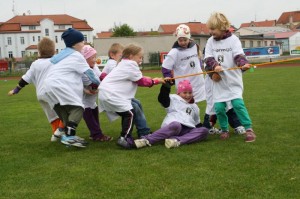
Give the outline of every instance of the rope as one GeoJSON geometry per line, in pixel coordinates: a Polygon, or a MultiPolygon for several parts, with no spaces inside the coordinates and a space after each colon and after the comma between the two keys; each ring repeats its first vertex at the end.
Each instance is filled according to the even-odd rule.
{"type": "MultiPolygon", "coordinates": [[[[252,63],[251,67],[257,67],[267,65],[271,65],[273,64],[286,62],[291,61],[300,60],[300,58],[295,58],[291,59],[283,60],[278,60],[278,61],[262,63],[254,65],[252,63]]],[[[168,79],[173,79],[173,80],[181,78],[189,77],[194,76],[208,74],[216,72],[214,71],[205,71],[207,72],[202,72],[198,73],[190,74],[180,76],[172,77],[174,78],[170,78],[168,79]]],[[[228,69],[226,69],[219,72],[226,71],[241,69],[243,67],[233,67],[228,69]]]]}

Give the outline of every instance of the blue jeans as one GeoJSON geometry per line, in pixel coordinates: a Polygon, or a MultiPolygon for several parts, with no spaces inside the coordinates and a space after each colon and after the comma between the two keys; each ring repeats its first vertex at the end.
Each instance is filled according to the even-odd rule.
{"type": "Polygon", "coordinates": [[[138,100],[134,98],[131,101],[132,107],[133,105],[134,119],[134,125],[136,126],[138,137],[140,137],[148,134],[151,133],[150,129],[147,124],[146,118],[144,114],[142,106],[139,100],[138,100]]]}

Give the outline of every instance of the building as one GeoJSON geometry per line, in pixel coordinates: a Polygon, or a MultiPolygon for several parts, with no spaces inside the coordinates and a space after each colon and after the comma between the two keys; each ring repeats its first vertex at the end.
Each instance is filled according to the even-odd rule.
{"type": "Polygon", "coordinates": [[[263,21],[252,21],[248,23],[242,23],[240,26],[240,28],[249,27],[272,27],[276,26],[276,20],[267,20],[263,21]]]}
{"type": "Polygon", "coordinates": [[[82,32],[84,36],[86,42],[91,43],[93,40],[93,28],[89,26],[86,20],[82,20],[65,14],[57,15],[18,15],[12,18],[5,22],[0,23],[0,59],[9,58],[13,58],[13,57],[18,59],[24,57],[25,55],[30,56],[37,53],[37,45],[40,40],[44,37],[48,37],[54,41],[56,46],[56,52],[58,52],[65,48],[65,45],[61,38],[61,34],[68,28],[74,28],[82,32]]]}
{"type": "Polygon", "coordinates": [[[299,28],[300,25],[300,11],[291,11],[289,12],[283,12],[279,18],[277,22],[277,26],[280,26],[289,28],[293,30],[299,28]]]}

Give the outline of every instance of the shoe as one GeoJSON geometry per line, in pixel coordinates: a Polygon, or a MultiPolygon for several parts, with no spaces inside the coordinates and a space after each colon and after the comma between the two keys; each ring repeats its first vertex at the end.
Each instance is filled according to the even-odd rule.
{"type": "Polygon", "coordinates": [[[94,137],[89,137],[90,140],[102,142],[108,142],[113,140],[113,137],[111,137],[107,135],[101,135],[100,137],[92,138],[94,137]]]}
{"type": "Polygon", "coordinates": [[[220,138],[221,140],[225,140],[229,138],[230,137],[229,132],[225,131],[226,132],[221,132],[220,138]]]}
{"type": "Polygon", "coordinates": [[[59,139],[61,138],[61,137],[64,133],[64,131],[61,131],[58,127],[51,137],[51,142],[55,142],[59,139]]]}
{"type": "Polygon", "coordinates": [[[246,133],[246,131],[244,127],[243,126],[239,126],[235,128],[234,131],[235,134],[240,134],[241,135],[246,133]]]}
{"type": "Polygon", "coordinates": [[[251,130],[247,130],[246,133],[245,142],[254,142],[256,140],[256,136],[254,132],[251,130]]]}
{"type": "Polygon", "coordinates": [[[147,139],[141,138],[143,139],[138,139],[134,140],[134,142],[136,146],[136,148],[141,148],[147,146],[151,146],[151,145],[147,139]]]}
{"type": "Polygon", "coordinates": [[[86,147],[88,143],[82,138],[81,138],[78,136],[70,136],[62,135],[61,138],[61,143],[62,143],[68,146],[74,146],[82,148],[86,147]]]}
{"type": "Polygon", "coordinates": [[[213,126],[210,130],[209,128],[209,134],[213,135],[214,134],[221,134],[221,130],[214,127],[213,126]]]}
{"type": "Polygon", "coordinates": [[[122,137],[119,137],[117,141],[117,145],[118,145],[126,149],[131,149],[136,147],[134,142],[133,139],[134,138],[128,137],[127,138],[120,136],[122,137]]]}
{"type": "Polygon", "coordinates": [[[172,148],[179,147],[180,146],[180,142],[176,139],[165,139],[165,147],[168,148],[172,148]]]}

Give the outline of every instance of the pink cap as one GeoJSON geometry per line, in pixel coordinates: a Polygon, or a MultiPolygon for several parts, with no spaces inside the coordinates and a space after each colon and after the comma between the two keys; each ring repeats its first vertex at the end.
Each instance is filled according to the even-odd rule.
{"type": "Polygon", "coordinates": [[[97,53],[97,51],[89,45],[85,45],[82,49],[81,52],[85,59],[87,59],[91,57],[92,56],[97,53]]]}
{"type": "Polygon", "coordinates": [[[192,88],[191,84],[189,80],[182,80],[184,81],[180,81],[178,84],[177,90],[177,94],[181,93],[182,92],[192,92],[192,88]]]}

